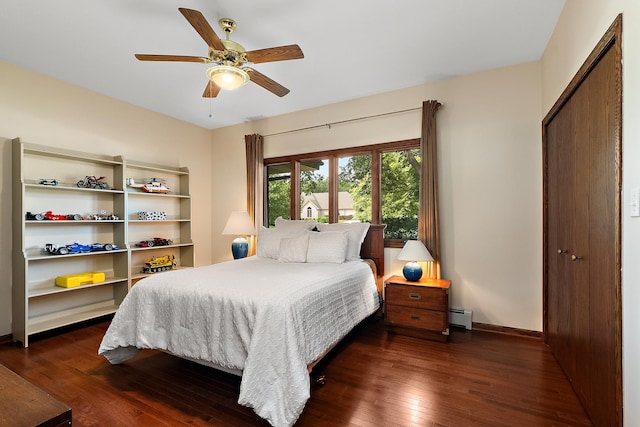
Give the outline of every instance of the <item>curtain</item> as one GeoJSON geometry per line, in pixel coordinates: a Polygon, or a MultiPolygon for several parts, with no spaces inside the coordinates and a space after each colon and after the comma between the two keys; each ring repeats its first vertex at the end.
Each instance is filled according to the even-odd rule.
{"type": "MultiPolygon", "coordinates": [[[[263,144],[263,136],[258,134],[253,134],[249,135],[245,135],[246,155],[247,193],[247,210],[258,231],[263,224],[263,144]]],[[[252,236],[249,240],[249,256],[255,254],[256,246],[256,236],[252,236]]]]}
{"type": "Polygon", "coordinates": [[[437,152],[436,119],[436,113],[441,105],[437,100],[423,101],[422,110],[421,148],[422,164],[419,194],[419,209],[418,238],[425,244],[435,261],[427,264],[425,277],[441,279],[441,258],[439,229],[438,206],[437,152]]]}

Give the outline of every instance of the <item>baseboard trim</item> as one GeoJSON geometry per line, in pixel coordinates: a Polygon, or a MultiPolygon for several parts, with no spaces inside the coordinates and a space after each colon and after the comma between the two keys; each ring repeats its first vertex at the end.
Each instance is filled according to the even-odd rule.
{"type": "Polygon", "coordinates": [[[4,344],[12,342],[12,334],[7,334],[9,335],[1,335],[0,338],[0,344],[4,344]]]}
{"type": "Polygon", "coordinates": [[[496,333],[507,335],[525,337],[538,339],[542,339],[542,332],[530,330],[508,327],[475,322],[473,322],[473,330],[496,333]]]}

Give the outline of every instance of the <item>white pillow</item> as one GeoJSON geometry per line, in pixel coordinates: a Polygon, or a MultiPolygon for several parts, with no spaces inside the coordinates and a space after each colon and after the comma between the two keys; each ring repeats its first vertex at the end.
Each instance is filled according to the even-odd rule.
{"type": "Polygon", "coordinates": [[[275,229],[282,231],[304,231],[313,229],[318,223],[314,220],[295,220],[283,219],[282,217],[278,217],[275,221],[275,229]]]}
{"type": "Polygon", "coordinates": [[[356,222],[352,223],[332,223],[330,224],[322,223],[317,226],[320,232],[335,231],[348,231],[348,244],[346,258],[347,261],[357,260],[361,259],[360,254],[361,246],[367,234],[370,224],[366,222],[356,222]]]}
{"type": "Polygon", "coordinates": [[[308,231],[309,240],[307,254],[307,262],[312,263],[344,263],[346,256],[348,241],[348,232],[344,231],[314,232],[308,231]]]}
{"type": "Polygon", "coordinates": [[[288,237],[282,237],[280,240],[278,261],[282,262],[291,263],[305,263],[307,258],[307,254],[309,238],[306,232],[288,237]]]}
{"type": "Polygon", "coordinates": [[[280,242],[283,237],[290,237],[292,233],[262,227],[258,233],[257,242],[256,255],[260,257],[267,258],[278,259],[280,251],[280,242]]]}

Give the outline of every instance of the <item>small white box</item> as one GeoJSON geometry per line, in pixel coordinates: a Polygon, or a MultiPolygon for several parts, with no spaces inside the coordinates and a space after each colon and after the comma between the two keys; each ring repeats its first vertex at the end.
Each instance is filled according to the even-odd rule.
{"type": "Polygon", "coordinates": [[[146,212],[138,212],[138,219],[144,221],[158,221],[165,220],[167,219],[165,211],[150,211],[146,212]]]}

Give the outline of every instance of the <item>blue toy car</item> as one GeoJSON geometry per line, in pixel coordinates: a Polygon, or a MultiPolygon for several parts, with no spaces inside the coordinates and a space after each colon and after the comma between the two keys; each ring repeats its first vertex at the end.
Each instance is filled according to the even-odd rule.
{"type": "Polygon", "coordinates": [[[77,242],[68,244],[62,245],[47,243],[45,246],[45,251],[51,254],[56,255],[61,255],[83,253],[90,252],[91,246],[87,245],[83,245],[77,242]]]}
{"type": "Polygon", "coordinates": [[[107,244],[95,243],[90,246],[90,250],[91,252],[100,251],[106,251],[117,250],[121,249],[117,245],[113,244],[107,244]]]}

